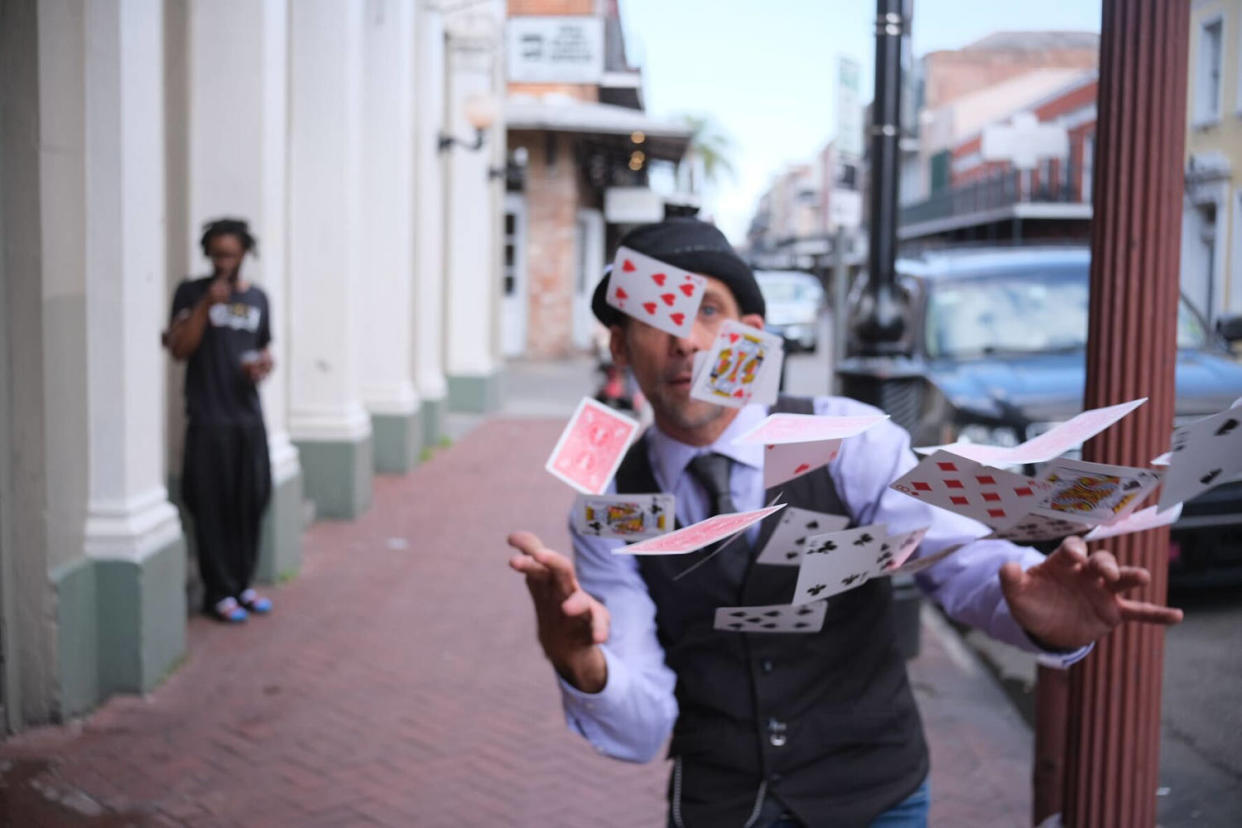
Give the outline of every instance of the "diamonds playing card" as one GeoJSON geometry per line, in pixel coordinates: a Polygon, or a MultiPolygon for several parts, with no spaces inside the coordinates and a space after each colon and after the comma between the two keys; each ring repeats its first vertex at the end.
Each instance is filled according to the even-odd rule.
{"type": "Polygon", "coordinates": [[[800,605],[777,605],[742,607],[722,607],[716,609],[713,628],[719,630],[742,632],[795,633],[815,633],[822,629],[826,614],[827,601],[816,601],[800,605]]]}
{"type": "Polygon", "coordinates": [[[775,402],[775,388],[770,378],[771,371],[779,375],[783,352],[780,338],[734,320],[726,320],[722,325],[703,365],[694,378],[690,394],[694,398],[732,407],[742,407],[753,401],[768,405],[775,402]],[[757,399],[756,394],[760,390],[770,395],[772,399],[757,399]]]}
{"type": "Polygon", "coordinates": [[[1193,498],[1205,491],[1231,479],[1242,470],[1242,410],[1231,408],[1177,429],[1173,432],[1172,447],[1158,505],[1161,511],[1193,498]]]}
{"type": "Polygon", "coordinates": [[[1161,480],[1161,472],[1146,469],[1102,464],[1064,458],[1058,458],[1050,463],[1039,479],[1052,487],[1034,511],[1038,514],[1091,524],[1112,523],[1133,511],[1161,480]]]}
{"type": "Polygon", "coordinates": [[[828,532],[844,529],[849,523],[849,517],[816,512],[789,506],[784,512],[772,534],[756,559],[756,563],[777,565],[796,566],[800,564],[805,546],[810,537],[828,532]]]}
{"type": "Polygon", "coordinates": [[[837,457],[842,440],[827,440],[818,442],[779,444],[765,446],[763,476],[765,488],[771,488],[825,466],[837,457]]]}
{"type": "Polygon", "coordinates": [[[689,553],[743,531],[751,525],[784,508],[785,503],[751,511],[718,515],[679,530],[613,550],[616,554],[672,555],[689,553]]]}
{"type": "Polygon", "coordinates": [[[639,427],[637,422],[589,398],[583,398],[559,439],[546,464],[546,470],[583,494],[600,494],[606,489],[639,427]]]}
{"type": "Polygon", "coordinates": [[[705,278],[665,263],[626,247],[619,247],[610,275],[606,302],[626,314],[675,336],[684,337],[689,336],[698,313],[706,283],[705,278]]]}
{"type": "Polygon", "coordinates": [[[675,497],[670,494],[639,494],[635,495],[579,495],[575,500],[572,515],[572,524],[582,534],[600,537],[636,540],[658,536],[672,530],[675,522],[675,497]]]}
{"type": "Polygon", "coordinates": [[[1035,508],[1049,488],[1048,484],[987,466],[943,451],[938,451],[891,485],[894,489],[933,505],[973,518],[995,529],[1011,525],[1035,508]]]}

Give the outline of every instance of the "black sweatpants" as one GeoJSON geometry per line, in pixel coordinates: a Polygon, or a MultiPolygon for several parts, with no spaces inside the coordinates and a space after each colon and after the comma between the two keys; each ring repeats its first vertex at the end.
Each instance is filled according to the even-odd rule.
{"type": "Polygon", "coordinates": [[[183,502],[193,518],[199,569],[205,590],[205,610],[226,597],[235,597],[250,586],[256,568],[262,515],[271,497],[270,461],[264,425],[204,425],[191,422],[186,431],[182,485],[183,502]]]}

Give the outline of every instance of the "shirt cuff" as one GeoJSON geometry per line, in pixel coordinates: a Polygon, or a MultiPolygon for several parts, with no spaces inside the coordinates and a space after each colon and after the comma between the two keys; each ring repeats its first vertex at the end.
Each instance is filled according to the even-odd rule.
{"type": "Polygon", "coordinates": [[[1065,669],[1086,657],[1094,647],[1093,643],[1070,652],[1055,652],[1047,650],[1037,644],[1013,617],[1007,601],[1002,596],[990,627],[992,637],[1036,655],[1041,665],[1057,669],[1065,669]]]}
{"type": "Polygon", "coordinates": [[[565,714],[569,725],[595,744],[603,734],[596,721],[618,707],[629,691],[631,678],[624,664],[612,654],[607,645],[600,645],[606,664],[606,684],[598,693],[588,693],[576,688],[557,673],[557,678],[561,689],[565,714]]]}

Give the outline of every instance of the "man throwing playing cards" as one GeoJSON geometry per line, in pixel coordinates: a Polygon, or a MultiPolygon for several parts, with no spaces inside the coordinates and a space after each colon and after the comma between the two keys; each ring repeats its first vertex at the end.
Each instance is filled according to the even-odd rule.
{"type": "Polygon", "coordinates": [[[952,616],[1015,646],[1070,664],[1086,655],[1090,644],[1124,622],[1177,623],[1180,611],[1123,599],[1124,591],[1149,582],[1147,570],[1119,565],[1109,552],[1088,553],[1081,539],[1070,537],[1050,557],[1003,540],[977,540],[990,532],[984,525],[889,488],[915,465],[907,433],[864,405],[843,398],[781,399],[769,408],[770,370],[779,371],[779,346],[762,339],[764,301],[752,272],[714,225],[679,217],[635,229],[623,239],[617,260],[594,294],[593,312],[610,330],[615,364],[631,370],[654,412],[654,425],[631,446],[604,495],[672,495],[677,527],[689,527],[715,515],[758,510],[778,498],[788,507],[751,526],[731,541],[684,554],[671,543],[655,554],[626,554],[625,539],[572,524],[573,561],[524,531],[511,534],[511,567],[524,575],[535,606],[540,644],[558,674],[567,723],[605,754],[629,761],[648,762],[671,734],[670,826],[924,826],[928,810],[928,750],[895,635],[890,578],[876,577],[818,602],[795,602],[798,568],[758,554],[778,531],[793,558],[809,535],[850,528],[833,542],[804,545],[805,555],[844,555],[856,546],[879,554],[880,526],[890,539],[925,530],[916,558],[962,546],[916,576],[922,589],[952,616]],[[784,446],[738,439],[760,426],[770,412],[877,421],[863,431],[805,456],[815,458],[775,472],[764,463],[784,446]]]}

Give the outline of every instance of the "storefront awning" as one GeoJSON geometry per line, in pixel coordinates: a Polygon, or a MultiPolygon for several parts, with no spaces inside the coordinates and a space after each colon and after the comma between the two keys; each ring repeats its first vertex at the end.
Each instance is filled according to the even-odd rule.
{"type": "Polygon", "coordinates": [[[505,105],[505,117],[508,130],[525,130],[565,132],[596,136],[615,136],[628,141],[634,133],[641,132],[645,139],[643,149],[650,158],[679,162],[685,153],[691,135],[689,127],[652,118],[642,111],[614,105],[577,100],[566,96],[546,96],[512,95],[507,98],[505,105]]]}

